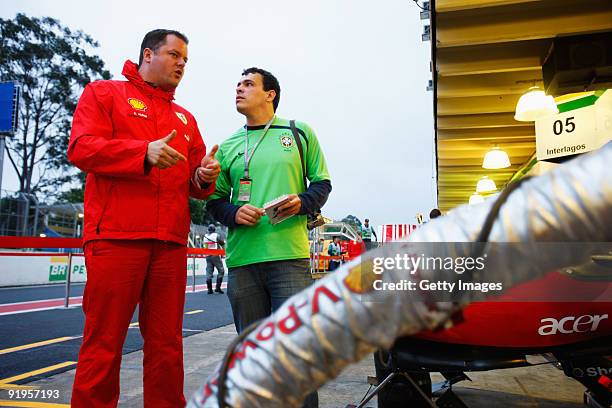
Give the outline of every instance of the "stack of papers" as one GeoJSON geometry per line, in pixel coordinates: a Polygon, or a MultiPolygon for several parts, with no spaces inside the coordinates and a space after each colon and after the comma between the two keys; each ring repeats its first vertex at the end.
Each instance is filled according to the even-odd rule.
{"type": "Polygon", "coordinates": [[[281,206],[289,201],[289,195],[283,195],[269,202],[265,203],[263,207],[269,219],[271,224],[277,224],[293,216],[289,215],[281,217],[278,216],[279,208],[281,206]]]}

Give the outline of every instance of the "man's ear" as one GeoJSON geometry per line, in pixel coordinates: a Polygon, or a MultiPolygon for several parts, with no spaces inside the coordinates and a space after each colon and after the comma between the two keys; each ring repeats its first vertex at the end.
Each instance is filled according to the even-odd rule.
{"type": "Polygon", "coordinates": [[[273,102],[276,96],[276,91],[272,90],[268,91],[267,90],[268,94],[266,100],[266,101],[271,102],[273,102]]]}
{"type": "Polygon", "coordinates": [[[145,48],[143,51],[143,62],[150,63],[152,58],[154,51],[149,48],[145,48]]]}

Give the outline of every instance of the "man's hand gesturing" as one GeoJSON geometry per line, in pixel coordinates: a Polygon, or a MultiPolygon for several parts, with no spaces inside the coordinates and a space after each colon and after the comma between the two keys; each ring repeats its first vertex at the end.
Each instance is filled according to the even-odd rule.
{"type": "Polygon", "coordinates": [[[147,148],[146,161],[152,166],[162,169],[166,169],[176,164],[179,160],[186,161],[186,157],[168,145],[176,136],[176,130],[174,130],[165,137],[149,143],[147,148]]]}
{"type": "Polygon", "coordinates": [[[264,210],[256,207],[249,204],[245,204],[239,208],[235,216],[235,222],[240,225],[252,226],[256,225],[261,217],[266,214],[264,210]]]}
{"type": "Polygon", "coordinates": [[[204,183],[208,184],[215,183],[218,176],[220,172],[220,166],[219,161],[215,157],[216,151],[217,153],[219,146],[215,144],[208,153],[202,158],[200,166],[196,171],[197,177],[200,183],[204,183]]]}

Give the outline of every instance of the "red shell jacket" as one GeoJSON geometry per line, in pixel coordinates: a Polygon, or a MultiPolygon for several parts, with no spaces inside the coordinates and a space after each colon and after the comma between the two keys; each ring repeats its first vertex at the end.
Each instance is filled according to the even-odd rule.
{"type": "Polygon", "coordinates": [[[127,60],[122,73],[129,81],[106,80],[93,82],[86,86],[75,111],[68,151],[69,160],[87,174],[84,204],[84,242],[99,239],[156,239],[186,244],[190,226],[189,195],[203,200],[214,192],[214,183],[202,190],[191,180],[206,151],[201,135],[194,117],[186,110],[173,102],[175,92],[167,92],[148,85],[139,75],[137,65],[127,60]],[[163,170],[145,165],[148,143],[167,136],[174,128],[178,135],[168,144],[189,159],[163,170]]]}

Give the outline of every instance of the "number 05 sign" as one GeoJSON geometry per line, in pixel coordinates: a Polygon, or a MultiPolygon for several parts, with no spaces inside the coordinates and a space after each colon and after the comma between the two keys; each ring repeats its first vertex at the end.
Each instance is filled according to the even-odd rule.
{"type": "Polygon", "coordinates": [[[536,132],[536,145],[537,159],[557,162],[572,156],[597,149],[612,138],[612,89],[588,94],[584,96],[567,100],[558,104],[560,114],[537,120],[535,124],[536,132]]]}

